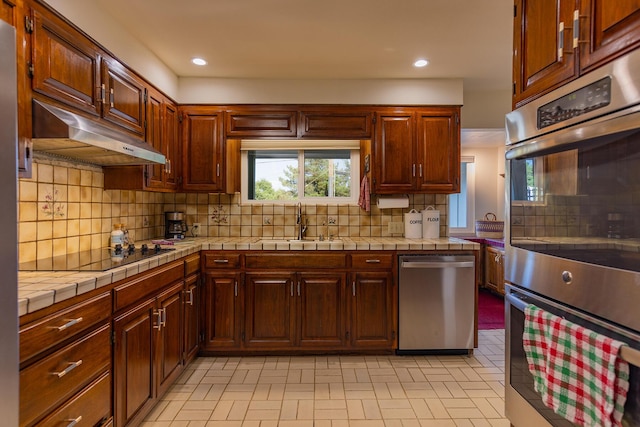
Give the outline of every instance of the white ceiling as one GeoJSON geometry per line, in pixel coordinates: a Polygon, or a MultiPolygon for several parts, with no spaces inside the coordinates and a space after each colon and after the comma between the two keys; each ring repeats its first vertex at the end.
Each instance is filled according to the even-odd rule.
{"type": "Polygon", "coordinates": [[[408,79],[453,78],[463,79],[463,91],[507,91],[510,87],[511,75],[513,0],[173,0],[91,0],[97,3],[172,70],[178,77],[199,77],[291,79],[408,79]],[[205,58],[209,64],[203,67],[194,66],[189,60],[196,56],[205,58]],[[411,63],[420,58],[429,60],[429,66],[420,69],[414,68],[411,63]]]}

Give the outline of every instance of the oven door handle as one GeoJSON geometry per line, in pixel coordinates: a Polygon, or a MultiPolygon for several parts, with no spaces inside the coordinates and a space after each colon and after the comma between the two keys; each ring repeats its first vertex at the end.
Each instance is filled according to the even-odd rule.
{"type": "Polygon", "coordinates": [[[507,293],[505,296],[506,300],[512,305],[519,310],[525,313],[525,309],[528,305],[528,303],[515,296],[511,293],[507,293]]]}
{"type": "MultiPolygon", "coordinates": [[[[622,359],[631,364],[637,367],[640,367],[640,351],[633,348],[627,345],[625,345],[620,348],[619,354],[622,359]]],[[[505,296],[507,302],[524,313],[526,308],[529,304],[511,293],[507,293],[505,296]]],[[[551,305],[557,305],[550,302],[544,301],[551,305]]]]}

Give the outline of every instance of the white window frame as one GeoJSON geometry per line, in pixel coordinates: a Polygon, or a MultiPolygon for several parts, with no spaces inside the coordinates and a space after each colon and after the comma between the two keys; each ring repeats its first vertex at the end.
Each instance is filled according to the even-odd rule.
{"type": "Polygon", "coordinates": [[[451,223],[449,219],[449,235],[475,235],[475,158],[472,156],[463,156],[461,159],[461,167],[466,164],[466,176],[467,198],[466,227],[451,227],[451,223]]]}
{"type": "Polygon", "coordinates": [[[314,140],[310,141],[288,140],[277,141],[271,140],[242,140],[241,145],[241,204],[266,204],[289,205],[300,203],[336,205],[357,205],[359,197],[360,183],[360,164],[359,141],[353,140],[314,140]],[[248,200],[249,173],[248,154],[249,150],[286,150],[299,151],[298,160],[298,198],[290,200],[248,200]],[[304,164],[304,156],[300,153],[305,150],[324,150],[342,149],[341,150],[349,149],[350,153],[351,178],[351,197],[300,197],[304,192],[304,167],[299,166],[304,164]]]}

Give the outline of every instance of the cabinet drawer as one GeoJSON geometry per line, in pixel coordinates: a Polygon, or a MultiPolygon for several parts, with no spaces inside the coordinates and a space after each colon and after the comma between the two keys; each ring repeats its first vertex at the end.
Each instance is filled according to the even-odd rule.
{"type": "Polygon", "coordinates": [[[204,253],[204,269],[222,269],[239,268],[241,265],[241,258],[240,254],[236,253],[215,252],[211,253],[204,253]]]}
{"type": "Polygon", "coordinates": [[[108,319],[111,313],[111,295],[107,292],[78,304],[67,309],[22,327],[19,334],[20,346],[20,362],[27,360],[37,354],[52,347],[100,322],[108,319]]]}
{"type": "Polygon", "coordinates": [[[249,254],[245,255],[246,268],[287,268],[296,269],[311,268],[313,269],[318,268],[322,269],[331,268],[346,268],[346,254],[323,254],[315,253],[311,255],[309,254],[291,253],[283,254],[263,253],[261,254],[249,254]]]}
{"type": "Polygon", "coordinates": [[[20,426],[29,425],[82,389],[89,382],[102,372],[109,369],[111,360],[111,352],[110,325],[106,325],[77,341],[63,348],[44,359],[20,371],[20,426]]]}
{"type": "Polygon", "coordinates": [[[105,421],[111,417],[111,376],[109,370],[105,373],[40,423],[39,422],[38,427],[52,427],[69,426],[75,419],[77,427],[87,426],[87,427],[99,425],[100,421],[105,421]]]}
{"type": "Polygon", "coordinates": [[[114,288],[114,312],[133,304],[154,292],[158,292],[163,288],[183,278],[184,274],[184,266],[182,262],[177,261],[157,268],[150,272],[137,276],[124,284],[114,288]]]}
{"type": "Polygon", "coordinates": [[[192,274],[199,272],[200,268],[200,255],[198,254],[187,256],[184,262],[185,268],[185,274],[184,272],[185,277],[186,277],[192,274]]]}
{"type": "Polygon", "coordinates": [[[389,253],[380,254],[374,253],[368,254],[351,254],[352,266],[355,269],[391,269],[393,265],[393,255],[389,253]]]}

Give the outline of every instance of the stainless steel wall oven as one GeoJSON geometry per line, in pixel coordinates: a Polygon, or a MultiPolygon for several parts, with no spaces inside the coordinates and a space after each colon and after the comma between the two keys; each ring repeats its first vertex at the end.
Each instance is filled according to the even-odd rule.
{"type": "Polygon", "coordinates": [[[535,391],[523,349],[524,308],[529,302],[551,313],[628,344],[621,355],[630,365],[630,387],[623,420],[624,426],[640,426],[640,288],[640,51],[635,51],[507,114],[506,189],[507,204],[505,245],[506,315],[506,413],[515,427],[574,426],[546,408],[535,391]]]}

